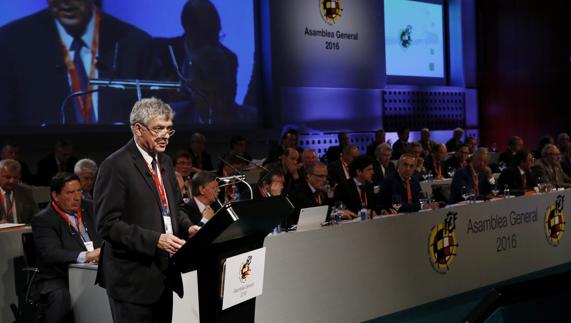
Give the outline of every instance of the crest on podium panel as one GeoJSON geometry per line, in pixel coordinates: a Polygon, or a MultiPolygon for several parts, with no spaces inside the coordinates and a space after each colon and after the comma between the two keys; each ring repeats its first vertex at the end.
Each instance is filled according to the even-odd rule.
{"type": "Polygon", "coordinates": [[[544,228],[547,241],[549,244],[555,247],[559,245],[565,230],[565,217],[563,211],[564,204],[564,200],[565,196],[561,195],[557,195],[555,202],[551,206],[547,208],[545,215],[544,222],[544,228]]]}
{"type": "Polygon", "coordinates": [[[458,212],[448,212],[445,219],[444,223],[440,223],[432,227],[428,240],[428,248],[429,258],[432,268],[439,273],[444,274],[450,270],[450,267],[457,253],[458,243],[455,232],[455,224],[458,212]]]}
{"type": "Polygon", "coordinates": [[[319,0],[319,4],[321,15],[324,20],[327,24],[332,25],[336,23],[340,18],[343,10],[341,0],[319,0]]]}

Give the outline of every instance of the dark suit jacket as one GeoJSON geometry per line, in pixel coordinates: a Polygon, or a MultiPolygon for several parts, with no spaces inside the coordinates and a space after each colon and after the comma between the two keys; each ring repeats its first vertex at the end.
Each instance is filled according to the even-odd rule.
{"type": "MultiPolygon", "coordinates": [[[[49,186],[50,183],[53,176],[60,171],[55,158],[54,153],[51,153],[45,157],[38,162],[38,170],[36,178],[36,184],[43,186],[49,186]]],[[[72,157],[64,164],[64,171],[71,173],[75,172],[74,171],[74,164],[78,161],[76,157],[72,157]]]]}
{"type": "Polygon", "coordinates": [[[560,164],[562,169],[567,176],[571,177],[571,160],[570,158],[562,157],[560,164]]]}
{"type": "Polygon", "coordinates": [[[338,159],[334,161],[329,163],[327,167],[328,169],[328,178],[331,185],[334,186],[338,184],[347,180],[342,164],[340,159],[338,159]]]}
{"type": "Polygon", "coordinates": [[[456,170],[461,167],[460,162],[456,156],[455,155],[451,155],[445,162],[445,169],[447,170],[450,168],[456,170]]]}
{"type": "Polygon", "coordinates": [[[502,163],[503,162],[507,168],[508,167],[515,166],[513,163],[514,153],[510,150],[508,149],[500,154],[498,158],[498,164],[502,163]]]}
{"type": "Polygon", "coordinates": [[[397,172],[391,172],[384,180],[381,186],[379,196],[379,208],[382,210],[389,210],[392,206],[392,199],[394,195],[400,195],[402,204],[398,212],[415,212],[421,209],[419,200],[422,194],[421,186],[416,178],[412,177],[410,181],[412,197],[412,203],[409,204],[407,200],[406,185],[405,183],[397,172]]]}
{"type": "MultiPolygon", "coordinates": [[[[133,140],[112,154],[101,164],[94,188],[95,209],[97,216],[97,229],[104,242],[101,253],[97,281],[111,297],[119,301],[140,304],[152,304],[158,300],[166,287],[182,295],[182,283],[180,273],[176,272],[170,262],[168,253],[156,247],[160,234],[165,232],[161,208],[161,201],[148,166],[133,140]]],[[[178,187],[171,159],[163,152],[157,156],[169,206],[173,232],[182,239],[187,238],[191,222],[181,209],[183,202],[178,187]]]]}
{"type": "MultiPolygon", "coordinates": [[[[351,212],[357,213],[362,207],[359,193],[355,182],[353,178],[349,178],[349,179],[341,183],[336,187],[334,195],[334,202],[342,201],[351,212]]],[[[367,208],[375,211],[379,210],[375,196],[373,190],[373,186],[370,182],[365,184],[365,189],[368,203],[367,208]]]]}
{"type": "Polygon", "coordinates": [[[393,151],[391,159],[399,159],[400,157],[405,151],[408,144],[403,142],[399,139],[393,144],[392,149],[394,150],[393,151]]]}
{"type": "MultiPolygon", "coordinates": [[[[0,29],[0,116],[0,125],[16,125],[23,124],[35,126],[61,124],[61,106],[64,98],[71,93],[59,35],[53,18],[48,9],[46,9],[6,25],[0,29]]],[[[138,29],[106,14],[101,13],[100,41],[97,66],[99,78],[134,79],[152,79],[153,59],[152,45],[150,36],[138,29]],[[119,44],[116,73],[112,71],[115,43],[119,44]]],[[[130,110],[136,98],[136,92],[110,89],[101,89],[99,93],[99,124],[127,123],[130,110]]],[[[71,101],[66,107],[67,120],[73,120],[71,101]]]]}
{"type": "Polygon", "coordinates": [[[209,171],[214,170],[214,168],[210,155],[206,152],[201,153],[200,157],[194,153],[190,150],[189,149],[192,158],[193,166],[202,170],[209,171]],[[200,164],[199,162],[200,159],[200,164]]]}
{"type": "Polygon", "coordinates": [[[293,204],[295,208],[294,212],[291,215],[288,222],[290,225],[298,223],[300,211],[301,209],[325,205],[331,206],[333,203],[333,201],[327,198],[326,192],[322,192],[321,204],[316,202],[315,196],[307,182],[303,182],[295,186],[295,187],[289,195],[293,204]]]}
{"type": "MultiPolygon", "coordinates": [[[[49,205],[36,216],[32,219],[32,229],[36,251],[36,264],[39,269],[38,278],[40,293],[47,293],[59,288],[68,287],[68,265],[76,262],[80,252],[87,251],[82,241],[79,233],[73,228],[49,205]]],[[[83,200],[81,205],[82,219],[88,233],[96,248],[100,247],[101,241],[96,233],[96,228],[94,219],[93,204],[89,201],[83,200]]]]}
{"type": "MultiPolygon", "coordinates": [[[[38,212],[38,208],[31,191],[29,188],[20,185],[16,185],[13,191],[14,198],[16,205],[16,213],[19,223],[31,223],[33,217],[38,212]]],[[[0,205],[0,219],[3,219],[6,215],[6,211],[3,205],[0,205]]]]}
{"type": "Polygon", "coordinates": [[[339,145],[335,146],[330,146],[326,152],[326,155],[327,163],[331,163],[335,161],[339,160],[341,154],[343,150],[343,147],[339,145]]]}
{"type": "Polygon", "coordinates": [[[510,190],[510,193],[517,195],[521,195],[527,190],[532,189],[536,186],[536,182],[535,178],[530,171],[526,171],[525,173],[527,180],[527,184],[524,188],[523,183],[523,179],[520,172],[519,168],[512,166],[504,169],[500,176],[498,180],[498,185],[499,189],[503,191],[506,185],[507,185],[510,190]]]}
{"type": "MultiPolygon", "coordinates": [[[[465,200],[462,196],[463,192],[463,187],[466,187],[466,189],[473,189],[471,177],[472,172],[470,166],[467,166],[456,170],[451,184],[450,199],[449,198],[450,205],[465,200]]],[[[484,172],[479,172],[478,176],[479,190],[479,195],[482,196],[489,195],[491,192],[491,185],[488,180],[484,172]]]]}
{"type": "Polygon", "coordinates": [[[385,169],[385,174],[382,173],[381,169],[381,165],[379,161],[375,160],[373,164],[374,173],[373,178],[373,184],[376,185],[381,185],[385,177],[394,172],[396,172],[396,168],[393,162],[389,162],[387,167],[385,169]]]}
{"type": "MultiPolygon", "coordinates": [[[[173,81],[180,81],[173,64],[168,45],[172,46],[179,68],[184,77],[192,81],[189,85],[203,93],[213,108],[212,118],[215,124],[243,122],[246,116],[236,103],[238,58],[232,51],[219,42],[189,51],[186,47],[184,36],[170,38],[154,38],[154,44],[159,58],[157,64],[165,79],[173,81]],[[192,66],[188,63],[192,59],[192,66]]],[[[193,102],[192,95],[186,91],[169,91],[166,98],[176,111],[179,122],[188,123],[203,123],[209,117],[202,98],[193,102]]],[[[256,117],[254,113],[249,121],[256,117]]]]}
{"type": "MultiPolygon", "coordinates": [[[[426,171],[431,171],[434,176],[435,177],[436,177],[436,173],[434,163],[434,155],[431,154],[426,157],[424,162],[424,166],[426,169],[426,171]]],[[[447,166],[445,161],[439,161],[442,174],[443,178],[449,178],[450,176],[449,177],[447,166]]]]}
{"type": "Polygon", "coordinates": [[[446,142],[446,145],[448,152],[454,152],[458,150],[462,145],[463,144],[462,141],[457,141],[452,138],[446,142]]]}

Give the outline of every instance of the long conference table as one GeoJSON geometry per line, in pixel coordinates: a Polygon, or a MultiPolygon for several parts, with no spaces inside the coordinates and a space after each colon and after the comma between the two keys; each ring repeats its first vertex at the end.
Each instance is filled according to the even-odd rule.
{"type": "MultiPolygon", "coordinates": [[[[551,268],[571,262],[571,237],[565,231],[565,223],[570,210],[571,189],[523,197],[518,197],[458,205],[442,209],[380,217],[368,221],[344,223],[312,230],[291,232],[268,236],[265,240],[266,258],[263,294],[256,300],[256,322],[353,322],[370,320],[480,288],[551,268]]],[[[93,285],[96,265],[71,265],[70,270],[70,287],[77,323],[110,321],[109,307],[104,289],[93,285]]],[[[185,299],[174,296],[173,322],[199,322],[196,271],[184,275],[185,299]]]]}

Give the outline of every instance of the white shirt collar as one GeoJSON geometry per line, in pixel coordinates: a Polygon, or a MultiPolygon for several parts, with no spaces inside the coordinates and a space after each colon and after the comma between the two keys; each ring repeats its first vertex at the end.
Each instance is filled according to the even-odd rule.
{"type": "Polygon", "coordinates": [[[144,159],[147,163],[149,165],[153,164],[152,163],[153,158],[149,153],[144,150],[137,144],[136,140],[134,140],[137,148],[142,155],[144,159]]]}
{"type": "Polygon", "coordinates": [[[194,200],[201,214],[202,214],[204,210],[207,207],[195,197],[193,197],[194,200]]]}
{"type": "Polygon", "coordinates": [[[519,166],[517,167],[520,173],[520,175],[524,175],[525,173],[524,169],[523,171],[519,166]]]}
{"type": "MultiPolygon", "coordinates": [[[[95,11],[93,11],[91,17],[90,21],[88,23],[85,33],[80,37],[83,41],[85,46],[89,49],[91,49],[94,33],[95,15],[95,11]]],[[[69,35],[61,23],[56,19],[54,19],[60,38],[69,51],[74,38],[70,35],[69,35]]]]}
{"type": "Polygon", "coordinates": [[[353,179],[354,181],[357,186],[358,189],[361,185],[363,185],[362,183],[358,181],[354,176],[353,179]]]}
{"type": "Polygon", "coordinates": [[[312,193],[315,193],[317,191],[308,181],[307,183],[312,193]]]}

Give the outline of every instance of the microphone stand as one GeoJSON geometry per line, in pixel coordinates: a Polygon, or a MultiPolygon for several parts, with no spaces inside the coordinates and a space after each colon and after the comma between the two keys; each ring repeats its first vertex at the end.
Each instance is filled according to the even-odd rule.
{"type": "MultiPolygon", "coordinates": [[[[177,62],[175,54],[172,45],[168,45],[169,53],[171,58],[172,64],[179,79],[180,83],[180,87],[185,89],[190,93],[194,93],[198,95],[204,102],[208,108],[208,117],[207,124],[212,124],[213,109],[206,95],[191,85],[193,79],[186,78],[182,73],[177,62]]],[[[188,62],[192,65],[191,61],[188,62]]]]}
{"type": "MultiPolygon", "coordinates": [[[[252,161],[238,154],[235,154],[236,157],[253,165],[258,168],[263,170],[266,171],[266,174],[258,180],[258,184],[263,183],[264,179],[272,172],[267,168],[265,167],[252,162],[252,161]]],[[[285,232],[289,232],[289,224],[288,217],[286,217],[285,220],[285,232]]],[[[284,194],[287,200],[291,203],[287,194],[284,194]]],[[[269,196],[268,197],[272,195],[268,192],[265,193],[269,196]]]]}
{"type": "Polygon", "coordinates": [[[246,176],[243,174],[239,174],[241,175],[236,175],[224,177],[218,177],[215,179],[219,182],[224,182],[224,184],[217,186],[220,187],[224,187],[236,184],[234,183],[236,180],[245,184],[248,188],[250,192],[250,196],[252,200],[253,198],[253,192],[252,188],[249,183],[246,182],[245,179],[246,176]]]}

